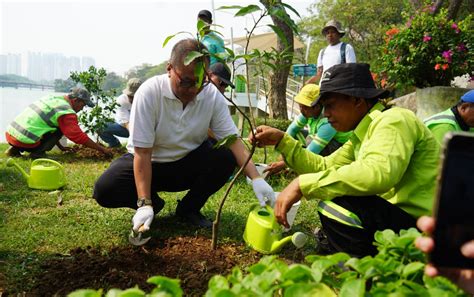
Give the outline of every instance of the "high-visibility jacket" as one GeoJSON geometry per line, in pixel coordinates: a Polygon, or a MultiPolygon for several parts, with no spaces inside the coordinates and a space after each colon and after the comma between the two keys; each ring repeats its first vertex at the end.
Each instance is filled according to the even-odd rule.
{"type": "MultiPolygon", "coordinates": [[[[431,130],[437,141],[441,144],[445,134],[450,131],[461,131],[465,130],[461,126],[453,112],[451,108],[444,111],[434,115],[424,120],[425,125],[431,130]]],[[[474,128],[471,128],[467,131],[474,132],[474,128]]]]}
{"type": "Polygon", "coordinates": [[[352,134],[352,132],[338,132],[328,122],[327,118],[323,117],[313,118],[314,117],[307,118],[301,113],[291,124],[287,129],[286,132],[301,143],[304,147],[307,144],[305,135],[300,131],[307,125],[309,129],[308,133],[311,139],[311,143],[306,148],[314,153],[319,154],[326,146],[329,142],[333,139],[342,144],[348,140],[352,134]]]}
{"type": "Polygon", "coordinates": [[[19,141],[26,144],[33,144],[39,141],[44,134],[55,131],[59,128],[58,118],[67,114],[76,114],[67,100],[61,96],[48,96],[33,103],[29,106],[12,121],[6,131],[13,137],[19,141]]]}

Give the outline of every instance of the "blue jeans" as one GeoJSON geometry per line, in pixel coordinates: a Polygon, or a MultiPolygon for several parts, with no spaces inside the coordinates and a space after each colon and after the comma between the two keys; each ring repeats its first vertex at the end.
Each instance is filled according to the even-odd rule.
{"type": "Polygon", "coordinates": [[[99,134],[100,138],[107,143],[109,147],[117,147],[121,145],[120,141],[115,137],[115,136],[127,138],[129,137],[129,133],[128,129],[117,123],[109,123],[105,129],[100,133],[99,134]]]}

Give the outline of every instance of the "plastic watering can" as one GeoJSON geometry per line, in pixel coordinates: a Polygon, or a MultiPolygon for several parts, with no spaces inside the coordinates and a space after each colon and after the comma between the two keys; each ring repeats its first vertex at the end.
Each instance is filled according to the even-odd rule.
{"type": "Polygon", "coordinates": [[[297,248],[301,248],[306,243],[307,237],[303,232],[297,232],[292,235],[282,238],[282,227],[276,220],[273,209],[269,206],[262,207],[257,204],[252,206],[251,210],[248,217],[243,237],[245,242],[251,247],[262,254],[270,254],[279,252],[284,245],[292,241],[297,248]]]}
{"type": "Polygon", "coordinates": [[[55,190],[65,186],[66,182],[64,173],[64,169],[62,165],[56,161],[49,159],[42,158],[34,160],[31,164],[30,175],[29,175],[10,157],[6,162],[7,167],[16,167],[20,171],[27,181],[29,187],[34,189],[49,190],[55,190]]]}

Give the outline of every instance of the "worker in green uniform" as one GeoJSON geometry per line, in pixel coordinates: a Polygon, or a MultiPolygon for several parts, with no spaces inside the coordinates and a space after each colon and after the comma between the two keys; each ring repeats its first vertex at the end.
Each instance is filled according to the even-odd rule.
{"type": "MultiPolygon", "coordinates": [[[[322,156],[326,156],[334,152],[346,142],[352,134],[352,132],[338,132],[329,124],[327,119],[322,114],[322,106],[319,104],[311,106],[312,102],[319,96],[319,86],[314,84],[306,84],[295,97],[294,101],[299,104],[300,113],[288,127],[286,133],[299,141],[308,150],[314,153],[322,156]],[[304,127],[308,127],[307,131],[304,127]]],[[[264,171],[271,175],[276,174],[285,169],[286,165],[282,157],[281,160],[270,163],[264,171]]]]}
{"type": "Polygon", "coordinates": [[[260,146],[274,145],[279,152],[283,154],[287,164],[299,174],[280,194],[275,204],[275,215],[279,223],[288,227],[286,216],[287,211],[304,196],[309,199],[320,199],[318,211],[322,227],[317,234],[318,243],[326,252],[342,251],[358,257],[377,253],[372,243],[374,234],[377,230],[391,229],[396,231],[416,226],[416,219],[422,215],[431,214],[437,173],[439,147],[431,132],[411,111],[397,107],[388,109],[378,101],[388,96],[388,91],[376,88],[370,72],[368,64],[348,63],[336,65],[327,70],[323,76],[319,98],[313,104],[322,104],[324,108],[324,115],[336,130],[345,132],[353,130],[353,135],[339,150],[326,157],[319,156],[306,150],[294,139],[280,130],[266,126],[257,127],[255,136],[249,138],[260,146]]]}
{"type": "Polygon", "coordinates": [[[471,90],[463,95],[458,103],[450,108],[444,111],[434,115],[424,120],[425,124],[431,131],[437,141],[441,144],[445,134],[450,131],[463,131],[474,132],[474,90],[471,90]]]}

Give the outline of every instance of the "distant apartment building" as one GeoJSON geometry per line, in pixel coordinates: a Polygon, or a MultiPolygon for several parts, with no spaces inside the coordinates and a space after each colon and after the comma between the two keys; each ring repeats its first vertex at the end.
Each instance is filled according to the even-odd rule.
{"type": "Polygon", "coordinates": [[[10,74],[21,75],[21,70],[22,66],[21,61],[21,55],[19,54],[9,54],[11,53],[4,55],[0,55],[0,75],[5,74],[10,74]]]}
{"type": "Polygon", "coordinates": [[[95,66],[95,60],[90,57],[75,57],[77,56],[67,57],[62,54],[54,53],[42,53],[28,52],[27,57],[27,71],[26,76],[32,80],[39,81],[45,80],[50,81],[57,79],[67,79],[72,71],[86,71],[91,65],[95,66]]]}

